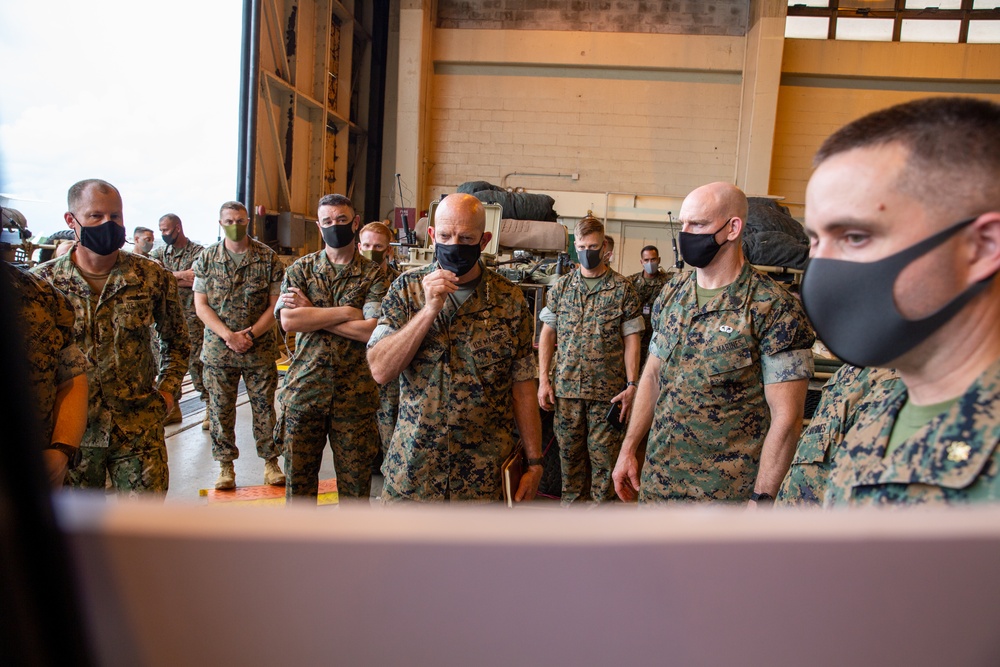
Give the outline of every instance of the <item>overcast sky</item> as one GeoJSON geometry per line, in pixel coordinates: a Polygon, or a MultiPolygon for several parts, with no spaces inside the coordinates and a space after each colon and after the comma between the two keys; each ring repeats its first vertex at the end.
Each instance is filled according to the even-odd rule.
{"type": "Polygon", "coordinates": [[[132,0],[47,0],[43,2],[3,2],[0,11],[0,192],[24,199],[4,203],[25,213],[32,233],[42,235],[65,229],[66,191],[76,180],[101,177],[118,187],[123,196],[125,221],[129,237],[137,224],[156,229],[158,218],[169,211],[180,215],[189,236],[205,243],[217,239],[218,206],[236,195],[238,107],[242,0],[173,0],[168,3],[149,3],[132,0]]]}

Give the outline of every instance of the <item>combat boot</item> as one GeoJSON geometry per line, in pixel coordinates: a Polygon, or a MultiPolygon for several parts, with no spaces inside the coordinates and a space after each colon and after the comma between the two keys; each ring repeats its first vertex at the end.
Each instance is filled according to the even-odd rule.
{"type": "Polygon", "coordinates": [[[286,478],[279,467],[277,461],[277,457],[276,457],[266,461],[265,466],[264,481],[266,485],[284,486],[286,482],[286,478]]]}
{"type": "Polygon", "coordinates": [[[230,490],[235,489],[235,473],[233,461],[224,461],[220,463],[220,474],[216,481],[215,486],[215,490],[230,490]]]}
{"type": "Polygon", "coordinates": [[[210,429],[210,419],[208,411],[206,410],[204,418],[202,424],[202,429],[206,431],[210,429]]]}
{"type": "Polygon", "coordinates": [[[171,411],[167,415],[164,420],[163,425],[169,425],[183,422],[183,416],[178,404],[175,403],[171,411]]]}

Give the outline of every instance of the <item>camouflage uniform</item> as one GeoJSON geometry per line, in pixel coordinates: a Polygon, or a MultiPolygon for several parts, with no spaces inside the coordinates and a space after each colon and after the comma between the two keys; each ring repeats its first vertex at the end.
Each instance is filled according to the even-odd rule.
{"type": "Polygon", "coordinates": [[[562,479],[561,503],[566,506],[576,501],[592,500],[598,503],[614,500],[616,496],[611,476],[624,436],[624,429],[613,426],[606,419],[613,398],[627,387],[624,337],[634,334],[641,335],[643,326],[640,301],[628,280],[609,269],[591,292],[577,269],[559,279],[548,291],[540,319],[556,331],[557,341],[550,376],[555,397],[554,432],[559,448],[562,479]]]}
{"type": "Polygon", "coordinates": [[[811,376],[811,346],[816,338],[797,299],[745,263],[738,278],[701,308],[697,305],[695,272],[676,275],[666,284],[652,312],[654,332],[649,352],[660,360],[659,393],[640,483],[639,502],[679,500],[747,501],[753,490],[763,442],[770,425],[770,412],[764,396],[764,385],[811,376]]]}
{"type": "MultiPolygon", "coordinates": [[[[333,452],[338,494],[345,497],[369,497],[372,461],[378,451],[378,433],[374,417],[378,399],[378,390],[365,359],[366,344],[324,330],[296,334],[295,354],[284,377],[279,395],[280,410],[274,440],[285,456],[286,498],[310,496],[315,504],[322,456],[328,439],[333,452]]],[[[315,307],[326,308],[348,306],[362,310],[366,318],[375,318],[388,286],[382,267],[355,253],[353,260],[339,272],[331,263],[324,249],[296,260],[287,270],[281,291],[287,293],[292,286],[301,289],[315,307]]]]}
{"type": "MultiPolygon", "coordinates": [[[[232,461],[240,456],[235,440],[236,401],[240,376],[244,379],[253,417],[253,430],[258,456],[268,461],[280,454],[273,439],[275,421],[274,396],[277,384],[277,337],[274,326],[256,338],[248,352],[240,354],[228,348],[224,340],[205,326],[201,359],[203,363],[203,380],[209,396],[208,407],[214,459],[218,461],[232,461]]],[[[205,248],[193,265],[196,281],[194,292],[205,293],[209,306],[232,331],[241,331],[253,325],[270,306],[270,295],[278,293],[284,268],[275,253],[264,244],[250,238],[250,244],[238,267],[231,259],[222,240],[205,248]]]]}
{"type": "Polygon", "coordinates": [[[775,503],[783,505],[822,505],[832,458],[848,432],[856,422],[859,415],[881,400],[888,389],[894,386],[897,377],[894,371],[888,369],[866,368],[843,365],[824,386],[821,401],[800,439],[788,473],[783,482],[775,503]]]}
{"type": "MultiPolygon", "coordinates": [[[[457,312],[449,301],[428,332],[412,360],[399,377],[400,396],[398,420],[382,469],[385,479],[382,500],[389,502],[403,500],[425,501],[460,500],[497,501],[501,500],[500,465],[516,444],[512,391],[515,382],[532,380],[537,376],[532,341],[533,316],[520,289],[507,279],[482,266],[483,279],[457,312]]],[[[436,263],[403,273],[391,286],[382,306],[382,316],[368,346],[403,327],[425,304],[422,279],[440,266],[436,263]]]]}
{"type": "Polygon", "coordinates": [[[82,444],[82,461],[80,466],[70,471],[67,477],[70,486],[104,489],[107,473],[119,492],[133,494],[138,491],[167,492],[169,476],[162,423],[167,404],[157,390],[173,394],[179,387],[185,372],[189,348],[188,335],[173,276],[154,262],[127,252],[120,252],[101,295],[94,294],[72,260],[74,252],[35,267],[33,272],[47,280],[68,297],[75,311],[73,336],[90,363],[88,371],[89,397],[88,426],[82,444]],[[160,361],[157,369],[150,348],[151,324],[160,340],[160,361]]]}
{"type": "Polygon", "coordinates": [[[640,367],[644,366],[647,358],[649,344],[652,338],[653,330],[651,320],[652,307],[662,288],[670,278],[670,274],[659,268],[657,272],[652,279],[646,277],[643,270],[627,278],[638,295],[645,327],[643,331],[640,354],[640,367]]]}
{"type": "Polygon", "coordinates": [[[46,281],[3,261],[14,298],[15,310],[26,343],[24,353],[28,362],[29,380],[37,410],[39,433],[44,445],[49,444],[55,423],[55,408],[57,389],[61,384],[87,372],[88,364],[73,336],[75,317],[73,307],[67,298],[46,281]]]}
{"type": "Polygon", "coordinates": [[[829,484],[824,502],[824,507],[935,504],[957,504],[1000,501],[1000,416],[995,408],[1000,402],[1000,360],[996,360],[947,411],[924,426],[885,457],[886,447],[897,416],[907,397],[907,389],[900,379],[892,382],[885,392],[884,398],[859,415],[856,423],[833,456],[829,484]]]}
{"type": "MultiPolygon", "coordinates": [[[[383,457],[387,450],[397,421],[399,398],[399,380],[395,380],[379,386],[379,405],[376,416],[380,438],[381,453],[383,457]]],[[[400,274],[400,271],[391,266],[386,265],[387,281],[390,285],[400,274]]]]}
{"type": "MultiPolygon", "coordinates": [[[[193,291],[191,287],[178,287],[178,296],[183,308],[188,329],[191,348],[189,358],[188,370],[194,388],[204,401],[207,397],[202,378],[202,362],[200,357],[203,341],[204,326],[195,311],[193,291]]],[[[157,260],[169,271],[173,272],[189,270],[204,248],[200,245],[189,240],[182,250],[173,245],[168,245],[154,249],[151,253],[151,258],[157,260]]],[[[180,401],[180,392],[174,396],[176,400],[180,401]]]]}

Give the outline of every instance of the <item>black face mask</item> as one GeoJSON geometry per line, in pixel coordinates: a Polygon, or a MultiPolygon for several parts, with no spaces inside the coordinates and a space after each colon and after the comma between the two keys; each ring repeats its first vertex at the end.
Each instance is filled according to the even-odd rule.
{"type": "Polygon", "coordinates": [[[731,222],[731,218],[712,234],[696,234],[680,231],[678,240],[682,257],[685,262],[697,268],[704,268],[708,266],[728,239],[721,244],[716,241],[715,235],[731,222]]]}
{"type": "Polygon", "coordinates": [[[467,273],[475,267],[481,255],[480,242],[472,244],[452,244],[448,245],[435,243],[435,256],[442,269],[450,271],[459,277],[467,273]]]}
{"type": "Polygon", "coordinates": [[[906,320],[896,308],[893,289],[900,273],[913,261],[943,243],[956,233],[976,220],[977,216],[958,223],[930,237],[886,258],[869,263],[817,258],[809,261],[802,281],[801,294],[805,310],[819,337],[837,357],[854,366],[883,366],[903,355],[925,340],[955,315],[992,280],[993,275],[968,288],[932,315],[919,320],[906,320]]]}
{"type": "Polygon", "coordinates": [[[352,223],[340,225],[336,224],[321,228],[322,235],[325,243],[332,248],[342,248],[352,243],[355,237],[352,223]]]}
{"type": "Polygon", "coordinates": [[[588,270],[597,269],[603,260],[603,249],[593,250],[587,249],[582,251],[578,250],[577,252],[581,267],[588,270]]]}
{"type": "Polygon", "coordinates": [[[178,233],[174,232],[173,234],[161,234],[162,239],[166,245],[170,246],[174,245],[178,238],[178,233]]]}
{"type": "Polygon", "coordinates": [[[107,256],[122,248],[126,239],[126,232],[123,226],[109,220],[99,225],[93,226],[86,226],[80,225],[79,232],[80,245],[101,256],[107,256]]]}

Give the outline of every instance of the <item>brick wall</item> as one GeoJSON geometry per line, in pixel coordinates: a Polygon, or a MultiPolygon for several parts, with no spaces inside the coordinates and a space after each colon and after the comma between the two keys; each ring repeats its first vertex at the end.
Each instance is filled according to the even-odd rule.
{"type": "Polygon", "coordinates": [[[743,36],[747,30],[748,0],[443,0],[437,0],[437,26],[444,28],[522,30],[545,30],[743,36]]]}

